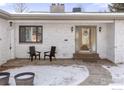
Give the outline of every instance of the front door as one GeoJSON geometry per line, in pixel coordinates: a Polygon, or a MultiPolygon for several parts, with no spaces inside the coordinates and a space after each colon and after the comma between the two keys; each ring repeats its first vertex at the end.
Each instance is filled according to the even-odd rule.
{"type": "Polygon", "coordinates": [[[76,26],[76,52],[96,52],[96,26],[76,26]]]}

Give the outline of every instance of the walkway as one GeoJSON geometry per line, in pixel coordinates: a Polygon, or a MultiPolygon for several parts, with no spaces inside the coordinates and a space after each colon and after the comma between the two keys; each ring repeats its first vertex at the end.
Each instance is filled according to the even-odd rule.
{"type": "Polygon", "coordinates": [[[112,78],[111,74],[109,73],[111,72],[109,72],[100,65],[95,64],[89,65],[86,64],[87,67],[89,71],[90,76],[89,74],[89,76],[85,81],[80,84],[83,85],[107,85],[111,82],[112,78]]]}

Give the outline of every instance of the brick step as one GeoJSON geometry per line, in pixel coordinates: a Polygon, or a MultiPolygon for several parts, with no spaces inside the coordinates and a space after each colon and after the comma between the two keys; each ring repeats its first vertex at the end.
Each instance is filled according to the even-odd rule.
{"type": "Polygon", "coordinates": [[[75,58],[99,58],[99,56],[94,57],[90,56],[92,57],[88,56],[90,57],[86,56],[87,57],[83,56],[72,56],[75,58]]]}
{"type": "Polygon", "coordinates": [[[89,53],[85,54],[78,54],[76,53],[72,55],[75,57],[99,57],[99,54],[95,53],[91,54],[92,53],[87,54],[89,53]]]}
{"type": "Polygon", "coordinates": [[[73,55],[74,59],[82,59],[84,61],[96,61],[100,59],[99,54],[95,53],[76,53],[74,54],[73,55]]]}
{"type": "Polygon", "coordinates": [[[94,59],[88,58],[90,59],[85,58],[87,59],[82,59],[83,61],[88,62],[95,62],[99,59],[95,59],[93,58],[94,59]]]}
{"type": "Polygon", "coordinates": [[[86,62],[95,62],[101,58],[93,58],[89,57],[91,58],[74,58],[77,59],[81,59],[86,62]]]}
{"type": "Polygon", "coordinates": [[[100,59],[100,57],[75,57],[73,58],[80,59],[100,59]]]}

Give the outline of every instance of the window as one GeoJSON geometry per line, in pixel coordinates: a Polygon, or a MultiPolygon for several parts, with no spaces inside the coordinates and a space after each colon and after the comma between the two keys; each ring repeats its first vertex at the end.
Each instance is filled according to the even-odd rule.
{"type": "Polygon", "coordinates": [[[19,26],[19,43],[42,43],[43,31],[42,32],[43,27],[41,26],[19,26]]]}

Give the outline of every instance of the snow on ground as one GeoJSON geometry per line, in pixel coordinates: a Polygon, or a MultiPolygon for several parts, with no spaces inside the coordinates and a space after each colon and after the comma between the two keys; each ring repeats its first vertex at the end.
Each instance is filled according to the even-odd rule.
{"type": "Polygon", "coordinates": [[[112,76],[112,83],[109,85],[124,85],[124,64],[119,64],[116,66],[102,66],[105,68],[109,71],[110,71],[110,72],[112,76]]]}
{"type": "Polygon", "coordinates": [[[7,70],[4,72],[8,71],[6,72],[10,72],[10,79],[9,81],[10,85],[15,85],[14,75],[15,76],[17,74],[24,72],[33,72],[35,73],[34,84],[35,85],[77,85],[79,84],[86,79],[89,75],[88,69],[84,66],[80,65],[62,66],[57,66],[53,65],[51,66],[28,66],[12,69],[7,70]]]}

